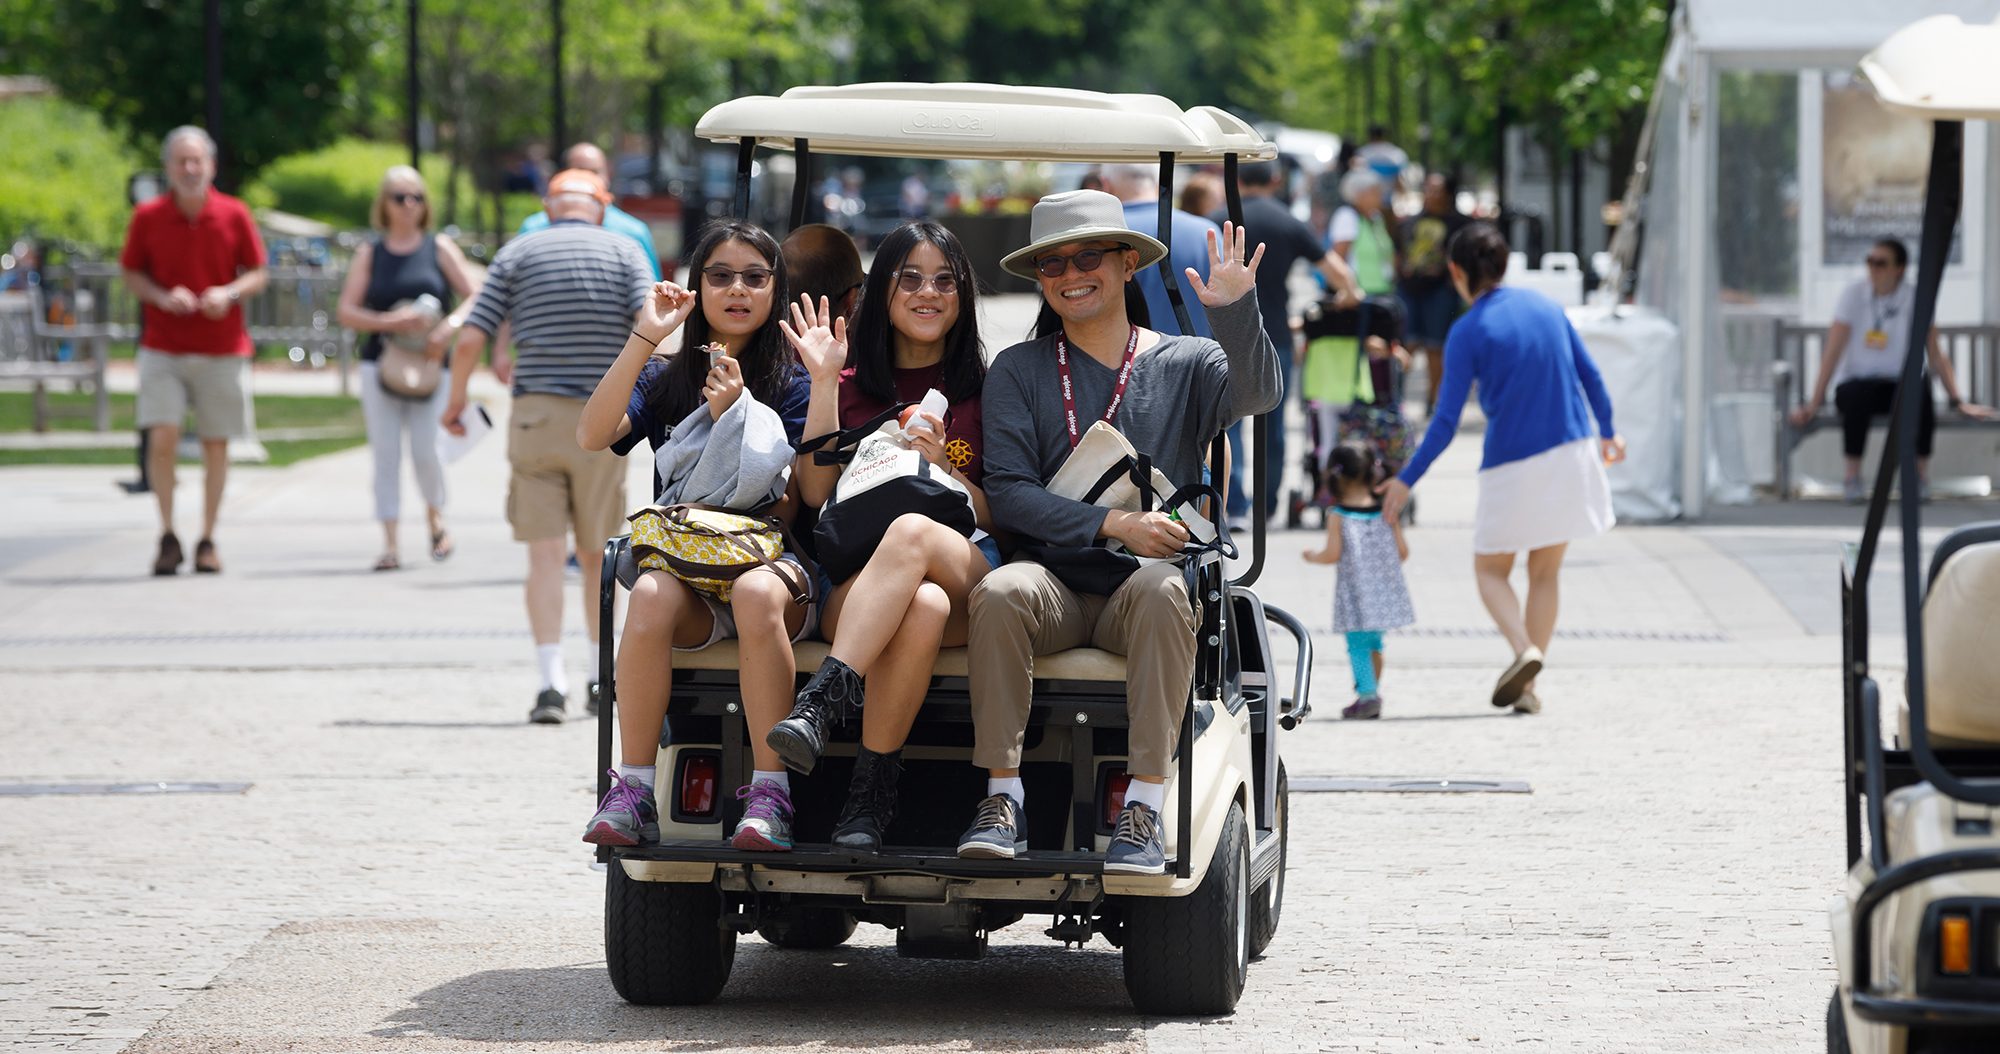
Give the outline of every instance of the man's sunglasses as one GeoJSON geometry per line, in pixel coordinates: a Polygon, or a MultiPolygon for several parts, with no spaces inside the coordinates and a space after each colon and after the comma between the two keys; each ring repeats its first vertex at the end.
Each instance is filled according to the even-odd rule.
{"type": "Polygon", "coordinates": [[[399,206],[411,204],[422,204],[426,202],[426,196],[421,193],[396,193],[389,195],[389,199],[399,206]]]}
{"type": "Polygon", "coordinates": [[[1065,274],[1072,261],[1080,272],[1095,272],[1100,266],[1105,256],[1110,252],[1130,250],[1130,246],[1120,243],[1115,250],[1084,249],[1070,256],[1051,255],[1038,258],[1034,262],[1039,273],[1048,278],[1058,278],[1065,274]]]}
{"type": "Polygon", "coordinates": [[[1894,266],[1893,261],[1886,257],[1880,257],[1871,255],[1866,258],[1866,263],[1868,267],[1876,269],[1885,269],[1894,266]]]}
{"type": "Polygon", "coordinates": [[[918,292],[928,283],[939,295],[950,296],[955,294],[958,282],[955,274],[948,272],[941,272],[930,277],[914,270],[904,270],[896,273],[897,287],[901,292],[913,294],[918,292]]]}
{"type": "Polygon", "coordinates": [[[707,285],[711,288],[720,290],[729,288],[739,276],[747,289],[756,290],[764,288],[771,282],[774,273],[771,269],[753,267],[748,269],[736,270],[717,265],[705,268],[703,272],[707,285]]]}

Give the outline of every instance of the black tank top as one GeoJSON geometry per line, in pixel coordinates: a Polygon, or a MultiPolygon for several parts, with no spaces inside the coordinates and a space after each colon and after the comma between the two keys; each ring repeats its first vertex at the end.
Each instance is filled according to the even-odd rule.
{"type": "MultiPolygon", "coordinates": [[[[413,299],[426,293],[435,297],[448,313],[452,306],[451,291],[437,260],[436,236],[426,232],[419,246],[407,256],[390,253],[379,236],[372,244],[370,281],[363,299],[363,306],[371,310],[386,312],[399,302],[413,299]]],[[[383,337],[377,333],[370,333],[362,346],[360,356],[363,361],[374,361],[380,358],[383,337]]]]}

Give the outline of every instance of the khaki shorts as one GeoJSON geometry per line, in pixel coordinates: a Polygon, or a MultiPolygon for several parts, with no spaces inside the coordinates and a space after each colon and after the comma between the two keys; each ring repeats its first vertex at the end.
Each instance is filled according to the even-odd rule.
{"type": "Polygon", "coordinates": [[[138,390],[136,401],[136,426],[143,429],[159,425],[181,426],[192,403],[196,424],[195,434],[204,440],[249,436],[248,382],[249,356],[162,352],[141,346],[137,352],[138,390]]]}
{"type": "Polygon", "coordinates": [[[516,541],[532,541],[561,536],[573,528],[578,551],[599,551],[610,537],[622,533],[625,522],[625,459],[607,450],[588,453],[577,445],[575,434],[586,400],[545,394],[525,394],[514,397],[507,428],[508,456],[512,468],[506,513],[516,541]]]}

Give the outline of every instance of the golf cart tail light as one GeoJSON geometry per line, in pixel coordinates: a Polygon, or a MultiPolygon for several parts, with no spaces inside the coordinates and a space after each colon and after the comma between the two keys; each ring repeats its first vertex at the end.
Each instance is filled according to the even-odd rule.
{"type": "Polygon", "coordinates": [[[695,755],[687,758],[683,766],[679,791],[682,814],[691,817],[708,817],[714,815],[718,777],[718,759],[709,755],[695,755]]]}
{"type": "Polygon", "coordinates": [[[1112,769],[1107,773],[1104,796],[1101,805],[1101,823],[1106,828],[1115,828],[1124,805],[1131,777],[1124,769],[1112,769]]]}
{"type": "Polygon", "coordinates": [[[1947,974],[1968,974],[1971,970],[1971,927],[1969,917],[1964,915],[1943,915],[1940,920],[1939,940],[1940,952],[1940,971],[1947,974]]]}

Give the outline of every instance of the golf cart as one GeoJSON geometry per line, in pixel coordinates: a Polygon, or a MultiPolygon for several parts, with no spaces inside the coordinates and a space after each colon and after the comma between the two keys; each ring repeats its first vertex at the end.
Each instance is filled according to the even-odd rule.
{"type": "MultiPolygon", "coordinates": [[[[1279,734],[1307,716],[1312,642],[1298,619],[1262,603],[1251,588],[1263,564],[1266,523],[1258,508],[1248,571],[1230,582],[1216,553],[1189,558],[1198,647],[1164,819],[1170,863],[1162,876],[1105,873],[1104,854],[1128,784],[1125,658],[1085,647],[1035,659],[1033,702],[1021,768],[1027,794],[1028,850],[1011,860],[958,859],[956,837],[985,791],[985,772],[973,767],[966,648],[946,649],[936,662],[929,695],[905,747],[901,810],[878,857],[832,849],[829,836],[852,772],[859,723],[838,730],[812,774],[792,776],[795,844],[791,852],[745,852],[729,844],[750,764],[734,640],[678,655],[657,762],[661,833],[658,844],[597,850],[607,868],[605,956],[614,988],[635,1005],[694,1004],[716,999],[728,980],[738,935],[755,931],[779,948],[833,948],[863,921],[895,929],[899,954],[923,958],[980,959],[990,933],[1032,914],[1051,917],[1046,936],[1079,947],[1097,935],[1122,948],[1125,984],[1137,1009],[1166,1016],[1232,1012],[1247,978],[1248,962],[1273,938],[1283,903],[1288,809],[1279,734]],[[1298,651],[1288,696],[1281,696],[1267,624],[1291,633],[1298,651]]],[[[802,174],[810,151],[913,158],[1156,163],[1160,166],[1162,242],[1168,240],[1173,167],[1178,162],[1223,163],[1231,215],[1241,218],[1236,162],[1272,158],[1276,150],[1239,119],[1207,106],[1185,111],[1162,97],[995,85],[890,83],[792,89],[780,97],[744,97],[713,108],[697,124],[701,138],[738,145],[735,215],[746,215],[756,149],[794,150],[802,174]]],[[[611,669],[615,591],[634,576],[626,538],[607,544],[601,587],[602,663],[611,669]]],[[[599,715],[599,772],[611,767],[616,695],[607,678],[599,715]]],[[[824,643],[795,646],[801,681],[829,652],[824,643]]],[[[1166,260],[1160,266],[1183,332],[1193,330],[1166,260]]],[[[803,222],[809,179],[796,179],[791,222],[803,222]]],[[[1219,436],[1210,453],[1218,480],[1225,460],[1219,436]]],[[[1252,475],[1261,493],[1265,459],[1258,457],[1252,475]]],[[[1268,414],[1255,421],[1259,440],[1273,424],[1268,414]]]]}
{"type": "Polygon", "coordinates": [[[1964,120],[2000,120],[2000,23],[1967,27],[1955,16],[1934,16],[1904,27],[1861,61],[1861,69],[1887,108],[1934,121],[1914,310],[1887,443],[1859,545],[1850,546],[1842,566],[1846,823],[1849,881],[1829,908],[1840,980],[1827,1014],[1829,1054],[1940,1054],[2000,1050],[2000,839],[1993,826],[2000,800],[2000,522],[1959,527],[1938,545],[1926,570],[1920,559],[1916,440],[1919,400],[1930,398],[1923,352],[1961,204],[1964,120]],[[1898,475],[1907,679],[1905,704],[1894,744],[1882,742],[1879,686],[1869,675],[1868,580],[1898,475]]]}

